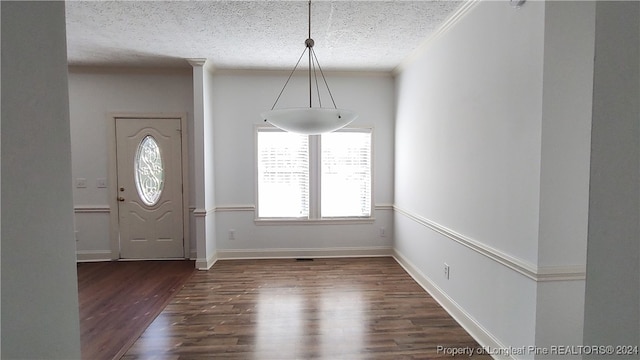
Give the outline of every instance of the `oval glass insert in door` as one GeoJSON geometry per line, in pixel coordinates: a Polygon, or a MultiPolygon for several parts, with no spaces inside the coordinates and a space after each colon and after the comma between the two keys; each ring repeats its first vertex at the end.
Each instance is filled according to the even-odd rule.
{"type": "Polygon", "coordinates": [[[150,134],[143,138],[138,147],[134,161],[135,182],[138,194],[143,203],[148,206],[152,206],[156,205],[162,193],[164,185],[164,166],[162,156],[157,142],[150,134]]]}

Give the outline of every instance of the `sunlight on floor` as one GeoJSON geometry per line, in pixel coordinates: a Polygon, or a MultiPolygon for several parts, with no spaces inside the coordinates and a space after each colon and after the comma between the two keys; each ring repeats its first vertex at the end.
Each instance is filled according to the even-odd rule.
{"type": "Polygon", "coordinates": [[[324,358],[331,358],[340,355],[360,353],[364,344],[364,331],[367,326],[363,313],[367,308],[367,303],[362,301],[362,295],[358,286],[349,288],[325,289],[319,297],[305,295],[295,289],[283,288],[260,288],[257,310],[257,326],[255,360],[280,353],[297,359],[303,352],[304,347],[311,350],[324,358]],[[308,309],[320,309],[314,313],[308,309]]]}

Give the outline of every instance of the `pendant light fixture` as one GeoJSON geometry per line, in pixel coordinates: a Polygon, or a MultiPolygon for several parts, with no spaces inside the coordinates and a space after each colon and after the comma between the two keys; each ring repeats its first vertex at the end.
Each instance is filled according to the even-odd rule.
{"type": "Polygon", "coordinates": [[[342,109],[338,109],[336,105],[323,72],[313,49],[314,41],[311,37],[311,1],[308,1],[308,37],[305,42],[305,48],[275,101],[271,109],[260,114],[265,121],[285,131],[310,135],[315,135],[335,131],[351,123],[358,116],[354,112],[342,109]],[[308,53],[308,63],[309,107],[275,109],[276,106],[290,79],[300,63],[305,53],[308,53]],[[323,108],[320,94],[316,66],[320,73],[330,97],[334,108],[323,108]],[[313,107],[312,84],[315,78],[316,91],[318,99],[318,107],[313,107]]]}

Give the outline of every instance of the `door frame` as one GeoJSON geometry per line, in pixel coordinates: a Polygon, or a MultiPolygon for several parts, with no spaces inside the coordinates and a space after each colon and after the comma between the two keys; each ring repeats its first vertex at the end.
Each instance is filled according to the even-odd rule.
{"type": "Polygon", "coordinates": [[[183,236],[184,258],[190,258],[189,217],[189,201],[188,138],[187,117],[187,113],[109,113],[107,117],[108,124],[107,128],[108,138],[108,192],[110,212],[110,221],[109,232],[111,255],[111,260],[120,260],[120,241],[118,205],[117,198],[118,194],[117,173],[116,130],[116,119],[129,119],[133,120],[140,119],[180,119],[181,127],[182,174],[183,222],[183,236]]]}

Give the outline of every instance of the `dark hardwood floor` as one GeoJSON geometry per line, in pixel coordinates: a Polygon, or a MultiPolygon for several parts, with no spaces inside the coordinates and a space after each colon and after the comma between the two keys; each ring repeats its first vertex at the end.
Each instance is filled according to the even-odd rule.
{"type": "MultiPolygon", "coordinates": [[[[350,258],[346,259],[317,259],[313,261],[297,261],[290,259],[268,260],[237,260],[219,261],[208,271],[197,271],[183,288],[126,353],[122,359],[414,359],[452,358],[443,348],[477,348],[478,344],[391,258],[350,258]]],[[[486,355],[474,354],[473,359],[491,359],[486,355]]]]}
{"type": "Polygon", "coordinates": [[[95,360],[119,358],[147,327],[195,271],[194,261],[141,261],[139,262],[110,262],[80,263],[77,266],[82,359],[95,360]]]}

